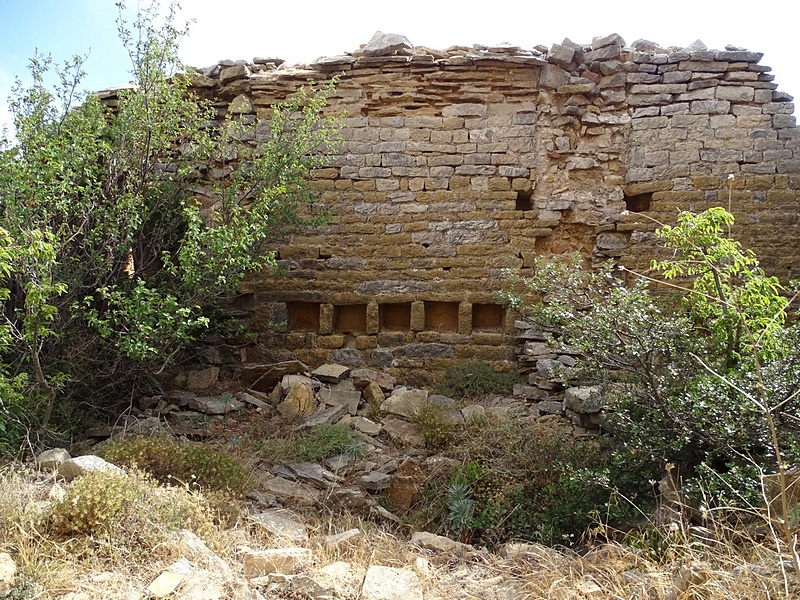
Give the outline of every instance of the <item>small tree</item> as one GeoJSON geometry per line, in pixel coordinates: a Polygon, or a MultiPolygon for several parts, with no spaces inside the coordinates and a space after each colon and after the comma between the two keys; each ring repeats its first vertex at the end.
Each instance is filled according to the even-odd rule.
{"type": "MultiPolygon", "coordinates": [[[[787,320],[788,299],[776,278],[765,276],[754,255],[727,236],[734,217],[719,207],[698,214],[680,213],[677,227],[662,227],[656,234],[674,254],[670,259],[652,264],[653,271],[664,279],[636,273],[633,285],[627,285],[612,264],[592,273],[582,269],[578,259],[568,263],[538,261],[531,277],[509,272],[504,296],[509,303],[552,332],[563,343],[578,348],[585,357],[577,376],[603,384],[608,402],[610,424],[615,432],[613,461],[622,467],[617,474],[636,472],[644,480],[677,465],[687,493],[701,486],[710,496],[708,506],[752,506],[763,501],[762,474],[779,473],[785,491],[785,465],[800,459],[797,414],[800,407],[800,328],[787,320]],[[677,300],[650,294],[650,284],[679,291],[677,300]]],[[[784,523],[788,523],[788,505],[782,492],[784,523]]]]}
{"type": "Polygon", "coordinates": [[[175,4],[162,19],[154,6],[141,11],[131,30],[119,19],[119,35],[132,61],[133,86],[119,91],[117,105],[110,109],[95,95],[80,94],[83,61],[80,57],[57,69],[49,58],[35,57],[31,62],[32,87],[17,83],[10,105],[17,139],[4,141],[0,157],[0,210],[5,228],[0,237],[0,298],[4,319],[0,334],[0,385],[23,392],[42,429],[47,429],[56,400],[80,392],[90,404],[97,404],[100,386],[111,383],[114,393],[130,392],[131,374],[169,362],[181,348],[205,333],[209,325],[209,308],[219,298],[235,290],[245,276],[274,263],[273,243],[291,228],[313,224],[319,219],[303,207],[313,206],[315,195],[307,182],[310,171],[324,163],[324,155],[335,143],[336,121],[319,117],[331,87],[316,91],[304,90],[273,108],[268,134],[255,143],[255,123],[231,114],[219,122],[213,107],[194,96],[177,56],[177,41],[187,30],[175,27],[175,4]],[[45,83],[53,73],[58,81],[52,88],[45,83]]]}

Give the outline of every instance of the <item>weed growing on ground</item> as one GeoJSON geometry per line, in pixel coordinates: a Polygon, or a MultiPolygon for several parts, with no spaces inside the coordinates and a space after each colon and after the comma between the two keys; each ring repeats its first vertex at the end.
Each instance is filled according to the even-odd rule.
{"type": "Polygon", "coordinates": [[[221,491],[236,495],[243,495],[249,484],[249,473],[238,461],[224,451],[202,444],[179,443],[166,437],[155,437],[151,438],[137,438],[114,441],[98,452],[108,462],[124,467],[135,467],[150,473],[161,483],[184,485],[190,486],[195,489],[221,491]]]}
{"type": "Polygon", "coordinates": [[[335,424],[316,427],[306,434],[295,437],[284,437],[260,440],[257,444],[257,450],[266,459],[277,462],[290,460],[301,461],[315,461],[338,454],[344,454],[357,458],[363,455],[366,451],[363,442],[356,437],[352,429],[346,425],[335,424]]]}
{"type": "Polygon", "coordinates": [[[421,427],[426,447],[432,450],[439,450],[449,445],[455,439],[457,432],[457,426],[447,418],[446,411],[440,407],[429,403],[426,403],[421,405],[414,415],[414,421],[421,427]]]}
{"type": "Polygon", "coordinates": [[[450,367],[445,371],[436,387],[437,392],[443,395],[458,399],[473,398],[489,394],[500,394],[509,393],[512,389],[514,384],[520,383],[521,379],[516,372],[495,372],[487,364],[480,362],[469,362],[450,367]]]}

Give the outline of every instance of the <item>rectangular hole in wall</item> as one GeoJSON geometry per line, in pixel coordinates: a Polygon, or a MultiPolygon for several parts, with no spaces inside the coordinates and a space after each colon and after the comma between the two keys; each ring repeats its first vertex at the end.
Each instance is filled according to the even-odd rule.
{"type": "Polygon", "coordinates": [[[253,311],[255,308],[255,295],[252,293],[246,293],[237,295],[232,298],[232,305],[234,309],[245,311],[253,311]]]}
{"type": "Polygon", "coordinates": [[[520,211],[530,211],[532,208],[532,197],[533,193],[532,190],[522,190],[517,192],[517,196],[515,206],[515,210],[520,211]]]}
{"type": "Polygon", "coordinates": [[[473,304],[472,309],[472,326],[473,330],[485,331],[490,330],[499,330],[503,328],[504,314],[505,310],[503,306],[494,304],[473,304]]]}
{"type": "Polygon", "coordinates": [[[625,195],[624,200],[626,205],[626,209],[630,212],[645,212],[650,210],[650,205],[652,200],[653,192],[649,193],[645,193],[634,195],[625,195]]]}
{"type": "Polygon", "coordinates": [[[459,303],[455,302],[425,302],[425,329],[437,331],[452,331],[454,332],[458,330],[458,323],[459,303]]]}
{"type": "Polygon", "coordinates": [[[366,331],[366,304],[359,304],[355,305],[343,305],[334,307],[334,330],[338,333],[360,333],[366,331]]]}
{"type": "Polygon", "coordinates": [[[380,329],[386,331],[406,331],[410,330],[411,316],[411,303],[400,303],[398,304],[384,304],[380,305],[380,329]]]}
{"type": "Polygon", "coordinates": [[[318,331],[320,326],[320,303],[296,302],[291,302],[287,304],[289,326],[290,330],[299,331],[318,331]]]}

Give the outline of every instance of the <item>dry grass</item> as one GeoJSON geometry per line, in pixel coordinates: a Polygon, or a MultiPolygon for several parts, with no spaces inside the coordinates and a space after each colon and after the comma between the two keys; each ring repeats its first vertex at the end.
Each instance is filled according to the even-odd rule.
{"type": "MultiPolygon", "coordinates": [[[[366,571],[371,564],[413,569],[424,587],[426,600],[464,599],[497,600],[547,599],[560,600],[577,599],[708,600],[737,599],[746,600],[800,597],[798,578],[788,566],[788,553],[778,554],[776,542],[764,527],[732,527],[721,519],[705,528],[655,527],[619,543],[598,542],[586,552],[558,551],[533,544],[517,546],[517,551],[501,556],[480,550],[460,555],[425,550],[409,544],[407,528],[368,521],[348,514],[303,514],[312,536],[307,544],[315,558],[307,573],[325,587],[334,588],[341,598],[357,598],[366,571]],[[326,543],[326,536],[357,528],[363,535],[347,545],[334,546],[326,543]]],[[[76,535],[66,539],[55,535],[47,520],[48,494],[61,493],[53,477],[16,465],[0,470],[0,551],[9,552],[17,563],[23,584],[14,599],[59,598],[73,592],[75,599],[140,598],[144,589],[168,564],[183,556],[183,549],[164,528],[160,541],[145,553],[128,552],[122,555],[115,548],[119,540],[76,535]]],[[[205,531],[204,541],[238,573],[242,547],[261,549],[275,546],[278,542],[244,519],[235,525],[224,530],[221,526],[205,531]]],[[[600,531],[600,540],[612,532],[600,531]]],[[[202,505],[200,496],[193,496],[202,505]]]]}

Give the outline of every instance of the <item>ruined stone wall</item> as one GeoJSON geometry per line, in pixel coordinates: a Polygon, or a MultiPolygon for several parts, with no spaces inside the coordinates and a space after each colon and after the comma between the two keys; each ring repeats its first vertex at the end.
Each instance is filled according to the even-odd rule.
{"type": "Polygon", "coordinates": [[[652,234],[657,222],[674,223],[678,209],[702,210],[713,205],[729,206],[737,218],[734,235],[756,250],[768,271],[785,279],[798,264],[800,161],[792,98],[776,91],[768,68],[758,64],[762,54],[743,50],[663,49],[642,41],[629,48],[614,34],[584,47],[570,42],[528,51],[509,46],[452,48],[442,52],[411,46],[402,36],[376,36],[366,47],[350,55],[324,58],[309,66],[282,70],[274,59],[222,63],[191,75],[196,90],[214,101],[220,112],[265,124],[271,105],[310,81],[321,81],[342,73],[329,107],[331,114],[344,112],[343,147],[315,177],[324,202],[334,213],[330,225],[292,238],[278,248],[285,278],[269,273],[252,281],[240,301],[257,340],[240,352],[243,363],[268,363],[297,358],[314,367],[325,362],[373,366],[417,382],[454,361],[478,359],[506,369],[516,366],[514,317],[499,306],[496,296],[503,268],[528,268],[534,255],[581,252],[591,264],[613,257],[630,268],[645,269],[656,250],[652,234]],[[275,334],[266,324],[286,321],[286,329],[275,334]]]}

